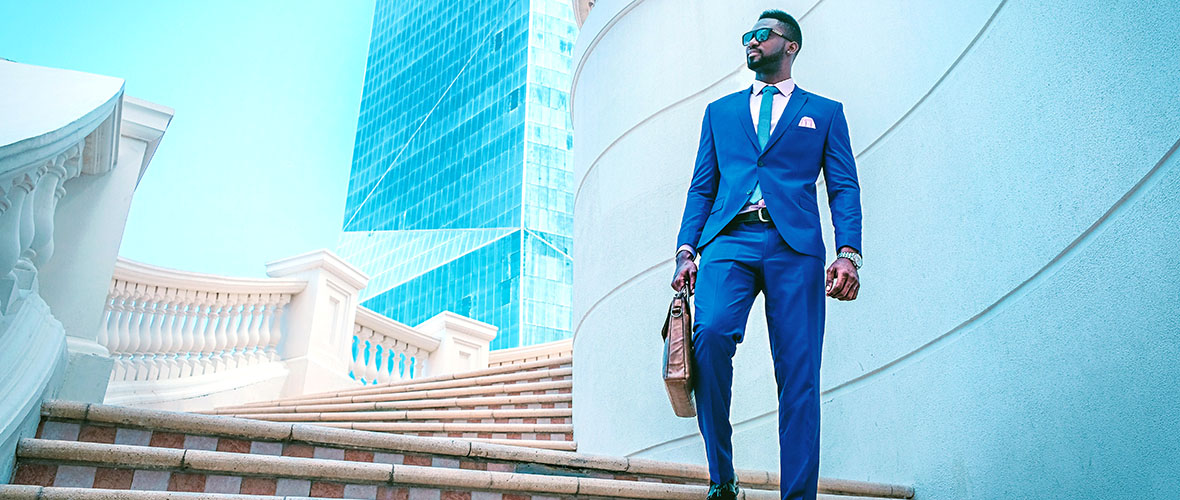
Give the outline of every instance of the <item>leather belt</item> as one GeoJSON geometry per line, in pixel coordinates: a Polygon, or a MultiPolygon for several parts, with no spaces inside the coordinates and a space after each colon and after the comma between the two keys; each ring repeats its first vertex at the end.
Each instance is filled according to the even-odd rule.
{"type": "Polygon", "coordinates": [[[767,209],[765,208],[757,209],[759,210],[742,213],[736,216],[731,222],[731,224],[750,223],[751,222],[774,224],[767,209]]]}

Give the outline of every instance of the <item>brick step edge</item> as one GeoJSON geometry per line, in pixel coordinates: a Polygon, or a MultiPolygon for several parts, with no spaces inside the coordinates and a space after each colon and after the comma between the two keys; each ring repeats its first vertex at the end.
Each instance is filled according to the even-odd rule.
{"type": "MultiPolygon", "coordinates": [[[[19,485],[0,485],[0,500],[191,500],[195,499],[218,500],[330,500],[326,497],[284,496],[201,493],[124,490],[112,490],[77,488],[46,487],[19,485]]],[[[842,496],[819,494],[816,500],[879,500],[879,498],[842,496]]],[[[477,493],[461,498],[473,500],[502,500],[502,495],[489,493],[477,493]]],[[[512,500],[563,500],[577,497],[532,497],[524,495],[512,495],[512,500]]],[[[394,493],[388,498],[399,498],[394,493]]],[[[743,493],[741,499],[747,498],[743,493]]]]}
{"type": "Polygon", "coordinates": [[[572,367],[568,368],[551,368],[515,373],[498,374],[462,379],[454,379],[424,382],[417,382],[395,385],[386,385],[364,386],[335,392],[311,394],[260,402],[222,407],[228,409],[242,409],[263,406],[277,406],[299,404],[303,401],[380,394],[386,394],[455,388],[489,386],[499,384],[511,385],[522,381],[539,379],[568,380],[572,379],[572,367]]]}
{"type": "MultiPolygon", "coordinates": [[[[551,390],[568,393],[572,390],[572,379],[540,382],[528,382],[509,384],[496,384],[490,385],[389,393],[354,396],[344,396],[302,400],[288,404],[254,407],[249,409],[315,405],[385,402],[430,399],[440,399],[456,397],[472,396],[525,395],[522,393],[544,393],[551,390]]],[[[221,410],[240,411],[244,408],[234,407],[214,410],[221,410]]]]}
{"type": "MultiPolygon", "coordinates": [[[[562,468],[582,469],[599,473],[662,477],[708,483],[708,468],[702,465],[659,461],[647,459],[584,454],[523,447],[491,440],[422,437],[330,428],[316,425],[289,424],[178,412],[172,412],[66,401],[48,401],[41,406],[43,417],[93,424],[186,434],[223,437],[244,440],[299,442],[316,446],[398,453],[415,453],[493,461],[533,463],[562,468]]],[[[820,491],[861,495],[869,497],[910,498],[914,496],[913,487],[835,479],[819,478],[820,491]]],[[[777,473],[740,468],[737,472],[741,485],[765,489],[778,489],[779,480],[777,473]]]]}
{"type": "MultiPolygon", "coordinates": [[[[409,408],[473,408],[512,405],[516,406],[526,404],[541,404],[543,409],[545,404],[565,404],[561,408],[570,408],[572,404],[572,393],[560,393],[558,394],[546,394],[503,396],[476,396],[464,398],[447,398],[355,403],[339,403],[307,405],[251,408],[250,414],[266,413],[275,414],[356,411],[407,411],[398,409],[409,408]]],[[[238,415],[241,411],[222,409],[192,413],[206,415],[238,415]]]]}
{"type": "MultiPolygon", "coordinates": [[[[514,365],[506,365],[498,367],[414,379],[361,387],[344,391],[330,391],[305,395],[300,397],[327,397],[356,390],[361,390],[381,388],[395,388],[401,386],[456,380],[463,380],[493,375],[507,374],[517,372],[527,372],[546,369],[572,368],[573,356],[567,356],[514,365]]],[[[265,405],[274,401],[254,403],[240,406],[265,405]]]]}
{"type": "Polygon", "coordinates": [[[0,500],[167,500],[194,500],[198,499],[217,500],[328,500],[324,497],[312,497],[257,495],[203,493],[187,492],[100,489],[81,488],[48,487],[21,485],[0,485],[0,500]]]}
{"type": "MultiPolygon", "coordinates": [[[[299,422],[308,421],[376,421],[429,420],[487,420],[568,419],[572,417],[572,408],[561,408],[458,410],[454,409],[434,410],[379,410],[363,412],[320,412],[258,413],[235,413],[230,415],[240,418],[260,420],[299,422]]],[[[502,422],[506,423],[533,423],[531,422],[502,422]]],[[[490,422],[468,422],[472,423],[492,423],[490,422]]]]}
{"type": "MultiPolygon", "coordinates": [[[[407,486],[420,488],[534,494],[552,496],[581,496],[644,499],[698,500],[706,495],[708,486],[670,484],[580,477],[457,469],[410,465],[338,461],[325,459],[282,457],[224,452],[30,439],[22,439],[18,445],[17,456],[21,466],[44,464],[107,467],[117,463],[122,469],[143,470],[163,470],[190,475],[278,478],[348,485],[407,486]]],[[[771,500],[780,497],[776,491],[746,489],[746,498],[771,500]]]]}

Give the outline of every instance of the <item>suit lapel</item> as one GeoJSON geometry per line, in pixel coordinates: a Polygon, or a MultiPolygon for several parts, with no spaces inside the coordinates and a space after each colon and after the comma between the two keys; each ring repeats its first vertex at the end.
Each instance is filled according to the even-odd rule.
{"type": "Polygon", "coordinates": [[[759,146],[756,133],[752,120],[750,102],[752,86],[744,91],[736,95],[740,98],[735,100],[734,108],[735,112],[735,116],[738,121],[738,126],[743,130],[750,141],[752,146],[757,150],[759,146]]]}
{"type": "Polygon", "coordinates": [[[787,104],[767,143],[766,147],[762,152],[763,154],[772,148],[787,129],[797,125],[798,121],[798,116],[807,100],[807,92],[796,86],[792,92],[787,104]]]}

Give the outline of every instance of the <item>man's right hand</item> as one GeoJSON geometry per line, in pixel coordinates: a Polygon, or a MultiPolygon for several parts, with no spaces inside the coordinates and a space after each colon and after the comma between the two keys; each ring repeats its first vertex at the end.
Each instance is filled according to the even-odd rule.
{"type": "Polygon", "coordinates": [[[677,255],[677,264],[674,278],[671,285],[674,290],[679,291],[687,287],[689,294],[694,293],[697,272],[698,268],[694,261],[692,253],[687,250],[682,250],[677,255]]]}

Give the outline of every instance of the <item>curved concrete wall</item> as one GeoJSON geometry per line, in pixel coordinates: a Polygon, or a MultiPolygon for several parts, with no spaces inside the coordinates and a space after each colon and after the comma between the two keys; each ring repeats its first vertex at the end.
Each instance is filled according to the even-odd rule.
{"type": "MultiPolygon", "coordinates": [[[[779,3],[800,18],[806,41],[793,74],[803,88],[845,102],[863,190],[866,262],[860,299],[852,303],[830,302],[823,354],[822,476],[914,484],[922,498],[1133,498],[1180,493],[1180,403],[1174,384],[1180,377],[1180,264],[1172,255],[1180,234],[1180,174],[1174,154],[1180,134],[1179,8],[1169,2],[1116,5],[1098,1],[982,0],[976,2],[801,0],[779,3]]],[[[659,377],[661,314],[667,307],[675,241],[705,104],[750,83],[737,39],[767,5],[745,0],[601,0],[590,14],[578,39],[573,97],[575,130],[575,431],[580,451],[698,462],[705,459],[694,421],[673,417],[659,377]]],[[[738,466],[776,469],[774,384],[760,299],[735,360],[735,458],[738,466]]]]}

